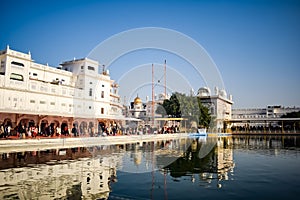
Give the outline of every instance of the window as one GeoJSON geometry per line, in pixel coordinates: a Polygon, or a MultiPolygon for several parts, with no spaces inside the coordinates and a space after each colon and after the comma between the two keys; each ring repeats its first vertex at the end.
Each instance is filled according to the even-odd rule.
{"type": "Polygon", "coordinates": [[[106,86],[102,84],[102,87],[104,87],[106,86]]]}
{"type": "Polygon", "coordinates": [[[84,69],[84,66],[81,66],[81,69],[84,69]]]}
{"type": "Polygon", "coordinates": [[[92,96],[92,88],[90,88],[89,92],[89,96],[92,96]]]}
{"type": "Polygon", "coordinates": [[[55,102],[50,102],[50,105],[55,106],[55,102]]]}
{"type": "Polygon", "coordinates": [[[30,103],[35,103],[35,100],[30,100],[30,103]]]}
{"type": "Polygon", "coordinates": [[[23,75],[14,73],[11,73],[10,78],[11,80],[24,81],[23,75]]]}
{"type": "Polygon", "coordinates": [[[24,65],[25,64],[21,63],[15,61],[12,61],[11,64],[14,65],[22,67],[24,67],[24,65]]]}
{"type": "Polygon", "coordinates": [[[94,83],[90,82],[91,85],[94,83]]]}
{"type": "Polygon", "coordinates": [[[46,102],[44,101],[40,101],[40,104],[46,104],[46,102]]]}
{"type": "Polygon", "coordinates": [[[101,114],[104,114],[104,108],[101,108],[101,114]]]}
{"type": "Polygon", "coordinates": [[[66,105],[67,104],[63,103],[60,105],[65,107],[66,105]]]}
{"type": "Polygon", "coordinates": [[[2,59],[1,61],[0,68],[0,75],[5,75],[5,63],[2,59]]]}
{"type": "Polygon", "coordinates": [[[40,92],[41,91],[47,92],[48,91],[48,87],[46,86],[41,86],[40,88],[40,92]]]}
{"type": "Polygon", "coordinates": [[[89,109],[91,109],[91,106],[89,106],[89,109]]]}
{"type": "Polygon", "coordinates": [[[104,98],[104,91],[101,91],[101,98],[104,98]]]}
{"type": "Polygon", "coordinates": [[[95,68],[91,66],[88,66],[88,70],[95,71],[95,68]]]}

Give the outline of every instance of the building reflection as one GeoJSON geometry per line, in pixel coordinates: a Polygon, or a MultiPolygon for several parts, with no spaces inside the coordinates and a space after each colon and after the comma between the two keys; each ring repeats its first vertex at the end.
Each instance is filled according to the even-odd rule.
{"type": "Polygon", "coordinates": [[[189,176],[192,182],[199,181],[199,185],[206,186],[212,184],[212,180],[217,180],[216,185],[217,187],[221,187],[222,181],[229,179],[229,174],[233,175],[234,163],[233,157],[232,138],[230,137],[226,137],[222,138],[214,138],[215,141],[203,141],[198,139],[194,139],[191,144],[187,149],[183,156],[179,157],[177,160],[163,168],[163,170],[169,172],[174,179],[172,180],[179,181],[179,177],[184,177],[189,176]],[[208,149],[205,145],[209,146],[208,143],[210,143],[210,147],[208,149]]]}
{"type": "Polygon", "coordinates": [[[119,155],[111,155],[109,150],[98,151],[98,155],[94,156],[85,148],[75,148],[71,149],[52,150],[39,152],[19,152],[2,154],[0,177],[0,199],[107,199],[111,190],[110,187],[112,183],[117,181],[116,174],[116,167],[121,160],[119,155]]]}
{"type": "Polygon", "coordinates": [[[285,151],[290,149],[299,151],[300,147],[300,143],[299,136],[293,135],[249,135],[247,136],[234,136],[233,139],[233,145],[234,149],[247,149],[253,151],[256,153],[262,154],[266,154],[272,156],[276,156],[281,153],[284,153],[285,151]]]}
{"type": "Polygon", "coordinates": [[[124,170],[124,166],[129,167],[132,173],[144,172],[150,172],[157,169],[162,171],[164,176],[169,175],[175,180],[181,177],[186,176],[190,177],[191,182],[198,182],[203,186],[212,185],[217,179],[217,186],[220,187],[223,180],[227,180],[229,176],[228,173],[233,173],[234,164],[233,159],[232,137],[218,138],[214,141],[198,139],[191,140],[187,138],[175,140],[154,141],[128,144],[87,147],[82,147],[66,149],[59,149],[43,151],[35,151],[2,153],[0,159],[0,199],[107,199],[112,190],[111,188],[113,183],[117,182],[117,170],[124,170]],[[203,155],[203,151],[206,147],[206,153],[203,155]]]}

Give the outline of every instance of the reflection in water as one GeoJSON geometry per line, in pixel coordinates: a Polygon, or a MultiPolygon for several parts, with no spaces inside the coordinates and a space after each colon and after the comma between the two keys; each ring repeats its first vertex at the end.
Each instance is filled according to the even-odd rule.
{"type": "MultiPolygon", "coordinates": [[[[229,183],[234,182],[233,175],[235,164],[233,152],[239,150],[261,154],[276,155],[284,150],[299,153],[300,141],[296,136],[269,137],[265,136],[234,136],[232,137],[210,138],[200,138],[145,142],[120,145],[100,146],[85,148],[81,147],[77,148],[40,151],[2,153],[0,159],[0,199],[106,199],[114,197],[122,197],[122,193],[129,195],[146,198],[162,198],[154,192],[164,188],[164,198],[177,193],[178,187],[183,189],[192,185],[202,188],[220,188],[229,183]],[[138,184],[140,193],[134,188],[131,184],[138,184]],[[151,194],[148,193],[151,187],[151,194]]],[[[190,193],[191,197],[196,193],[190,193]]],[[[180,196],[184,198],[189,196],[180,196]]]]}
{"type": "Polygon", "coordinates": [[[208,138],[207,141],[202,141],[198,139],[194,139],[189,147],[183,156],[179,158],[174,162],[164,168],[166,170],[170,171],[170,175],[175,178],[175,181],[177,177],[190,176],[192,182],[195,182],[195,176],[199,175],[199,180],[200,184],[206,186],[211,183],[213,179],[217,179],[217,187],[221,187],[221,180],[228,180],[228,171],[232,176],[234,166],[233,157],[232,138],[208,138]],[[214,145],[211,149],[205,156],[201,152],[208,143],[214,145]],[[209,141],[210,140],[217,140],[217,142],[209,141]]]}
{"type": "Polygon", "coordinates": [[[199,173],[201,180],[207,180],[208,183],[216,174],[219,180],[226,178],[225,174],[233,168],[232,152],[232,148],[226,149],[228,143],[224,146],[225,139],[220,139],[218,142],[205,157],[200,157],[200,148],[209,142],[197,139],[193,140],[191,145],[189,139],[136,143],[123,145],[101,146],[85,148],[81,147],[77,148],[27,152],[22,152],[4,153],[1,155],[0,178],[0,199],[34,199],[38,198],[51,199],[79,199],[83,198],[92,199],[97,199],[102,198],[107,199],[111,190],[111,183],[117,182],[117,170],[132,172],[147,172],[159,169],[165,173],[169,171],[172,177],[178,177],[188,175],[192,177],[199,173]]]}
{"type": "Polygon", "coordinates": [[[116,172],[115,167],[120,160],[119,156],[107,154],[103,154],[101,158],[97,157],[91,157],[91,154],[84,148],[73,149],[53,150],[38,152],[22,152],[6,154],[2,155],[0,177],[0,199],[79,199],[83,198],[90,199],[108,198],[110,190],[110,184],[116,181],[116,172]],[[5,166],[10,168],[4,168],[5,166]]]}
{"type": "Polygon", "coordinates": [[[262,154],[267,155],[277,155],[280,153],[285,153],[289,150],[294,150],[287,153],[291,154],[295,154],[299,153],[300,147],[300,141],[299,136],[288,135],[286,136],[237,136],[233,137],[233,144],[235,149],[239,149],[253,152],[254,153],[262,154]]]}

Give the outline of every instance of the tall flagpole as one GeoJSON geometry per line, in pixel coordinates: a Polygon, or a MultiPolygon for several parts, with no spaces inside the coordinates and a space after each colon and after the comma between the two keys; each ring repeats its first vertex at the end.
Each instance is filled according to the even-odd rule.
{"type": "Polygon", "coordinates": [[[165,100],[167,97],[166,84],[166,61],[165,59],[164,68],[164,88],[165,100]]]}
{"type": "Polygon", "coordinates": [[[154,126],[154,103],[155,99],[154,94],[154,66],[152,63],[152,111],[151,109],[152,113],[152,126],[154,126]]]}

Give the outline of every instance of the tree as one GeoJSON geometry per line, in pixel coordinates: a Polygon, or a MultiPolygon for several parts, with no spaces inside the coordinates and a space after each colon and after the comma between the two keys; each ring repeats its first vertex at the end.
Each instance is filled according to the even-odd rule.
{"type": "Polygon", "coordinates": [[[200,112],[199,117],[199,126],[203,127],[208,129],[211,121],[211,117],[209,111],[209,109],[207,107],[203,106],[200,100],[200,98],[198,98],[200,112]]]}
{"type": "Polygon", "coordinates": [[[190,122],[196,122],[198,126],[208,128],[211,121],[211,117],[209,113],[209,109],[202,105],[200,99],[196,96],[187,96],[183,94],[176,92],[177,93],[173,93],[169,100],[168,99],[164,100],[162,104],[157,108],[156,113],[161,114],[164,116],[166,114],[170,117],[181,117],[185,118],[190,122]]]}

